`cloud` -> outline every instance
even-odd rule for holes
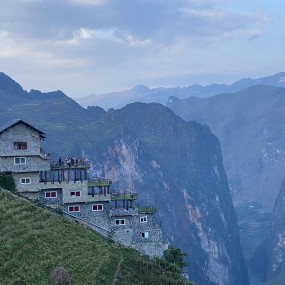
[[[16,62],[20,62],[32,74],[36,69],[51,72],[49,78],[54,78],[51,73],[57,74],[62,73],[67,78],[73,74],[82,74],[82,85],[87,86],[92,85],[86,83],[87,78],[98,78],[97,86],[102,85],[109,86],[111,81],[115,83],[154,77],[158,78],[171,76],[175,77],[175,73],[184,74],[189,73],[189,68],[203,73],[201,61],[205,62],[203,66],[210,66],[213,52],[220,52],[232,42],[238,41],[242,43],[249,40],[253,42],[264,35],[267,27],[270,23],[268,16],[254,10],[246,11],[239,9],[229,9],[229,3],[235,8],[236,0],[178,0],[174,1],[156,0],[56,0],[2,0],[1,4],[0,17],[0,59],[6,61],[10,71]],[[10,67],[7,60],[11,60]],[[213,60],[212,65],[216,64]]]
[[[82,32],[87,31],[116,31],[122,34],[126,34],[140,41],[150,40],[165,45],[170,44],[179,37],[198,37],[203,38],[218,33],[229,32],[238,29],[254,28],[255,26],[260,24],[261,19],[239,13],[229,13],[221,8],[220,1],[210,1],[206,0],[194,1],[178,0],[174,1],[148,0],[126,0],[122,1],[112,0],[68,0],[59,1],[55,0],[43,1],[30,1],[24,5],[22,1],[13,0],[11,4],[5,4],[1,13],[4,17],[6,9],[8,12],[8,16],[12,21],[5,21],[4,25],[12,30],[15,34],[34,39],[36,38],[60,40],[68,39],[81,29]],[[18,2],[19,8],[14,10]],[[0,22],[0,28],[4,24]]]

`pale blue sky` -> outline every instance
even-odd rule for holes
[[[127,89],[139,84],[144,84],[151,87],[162,86],[186,86],[194,84],[227,83],[246,77],[255,78],[285,71],[284,64],[284,22],[285,1],[277,0],[268,1],[262,0],[130,0],[1,0],[0,21],[0,69],[21,84],[25,90],[36,89],[43,91],[61,90],[71,97],[81,97],[96,93],[102,93]]]

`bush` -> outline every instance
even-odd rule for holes
[[[16,186],[13,178],[12,175],[8,175],[4,173],[1,173],[0,171],[0,187],[10,191],[13,192],[17,191],[16,190]]]
[[[187,255],[181,251],[181,249],[173,247],[169,247],[164,253],[164,259],[171,264],[175,265],[182,273],[183,266],[184,268],[186,265],[186,264],[183,259],[185,258],[183,257]]]

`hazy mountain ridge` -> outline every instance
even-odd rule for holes
[[[252,86],[261,85],[271,85],[277,87],[285,87],[285,72],[281,72],[274,75],[255,79],[248,78],[242,79],[231,84],[213,84],[204,86],[196,84],[186,87],[164,88],[165,87],[151,88],[143,85],[139,85],[131,89],[119,92],[100,94],[95,94],[80,98],[75,99],[78,103],[84,107],[91,106],[99,106],[105,109],[114,108],[120,108],[130,103],[137,102],[151,103],[154,102],[160,103],[166,105],[169,96],[173,96],[182,99],[192,96],[201,97],[199,98],[207,97],[223,93],[233,93]]]
[[[237,221],[228,187],[227,180],[223,167],[219,143],[216,137],[212,135],[208,127],[194,122],[187,123],[176,115],[169,109],[158,104],[146,104],[138,103],[129,105],[119,110],[111,110],[106,113],[101,110],[86,110],[75,104],[70,104],[67,99],[65,103],[57,101],[47,102],[45,100],[36,104],[15,105],[0,112],[1,122],[20,115],[22,119],[27,121],[47,133],[47,139],[45,143],[45,150],[52,153],[55,160],[58,156],[85,155],[92,161],[92,174],[105,176],[113,179],[115,189],[133,189],[139,193],[140,203],[145,202],[155,204],[159,209],[158,215],[163,222],[163,226],[167,238],[175,245],[182,248],[188,255],[187,259],[191,263],[188,272],[191,278],[199,284],[248,284],[247,274],[240,247]],[[93,112],[97,114],[96,118],[92,117]]]

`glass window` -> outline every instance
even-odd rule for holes
[[[17,165],[22,165],[26,164],[26,157],[15,157],[14,160],[14,164]]]
[[[45,198],[56,198],[57,196],[57,192],[55,191],[47,191],[49,192],[45,192]]]
[[[103,211],[103,204],[93,204],[92,206],[92,210],[95,211]]]
[[[27,142],[14,142],[13,144],[13,148],[16,150],[26,150],[27,148]]]
[[[68,212],[80,212],[80,207],[78,206],[68,206]]]
[[[81,192],[79,191],[71,191],[70,193],[70,197],[80,197],[81,196]]]
[[[116,219],[115,222],[116,225],[125,225],[126,224],[126,220],[124,219]]]
[[[147,221],[147,216],[144,216],[140,217],[140,223],[146,223]]]
[[[20,181],[21,184],[30,184],[31,182],[31,178],[21,178]]]

